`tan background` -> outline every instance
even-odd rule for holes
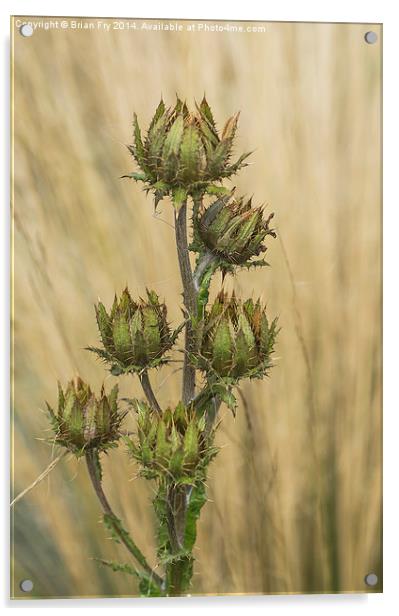
[[[380,181],[380,93],[381,27],[373,26],[380,40],[368,46],[362,37],[371,26],[353,25],[267,23],[265,33],[170,33],[166,32],[39,30],[25,40],[16,30],[14,45],[14,398],[13,467],[16,493],[35,479],[55,454],[41,439],[48,436],[43,400],[55,403],[57,378],[64,382],[78,372],[97,387],[115,381],[83,347],[97,342],[93,305],[99,296],[107,306],[127,282],[135,295],[150,285],[165,298],[175,324],[180,317],[181,288],[175,253],[171,205],[163,202],[159,219],[154,218],[152,203],[136,184],[118,178],[135,167],[124,145],[131,140],[131,122],[134,109],[145,127],[161,95],[172,105],[176,91],[191,104],[205,92],[219,125],[238,109],[242,110],[236,152],[255,148],[251,165],[233,180],[238,189],[275,210],[279,239],[270,241],[268,256],[271,267],[226,279],[226,287],[244,296],[262,294],[271,315],[279,315],[281,328],[272,378],[241,386],[248,408],[241,403],[236,420],[224,409],[218,441],[223,449],[211,467],[208,482],[210,499],[200,519],[193,593],[227,593],[365,591],[364,575],[373,570],[381,577],[381,466]],[[108,539],[82,462],[62,463],[49,478],[15,507],[13,595],[20,596],[19,581],[27,577],[35,582],[35,594],[43,596],[129,595],[136,592],[134,579],[102,569],[90,558],[98,556],[126,561],[124,551]],[[136,477],[137,469],[121,448],[105,461],[105,487],[112,501],[143,550],[153,559],[152,487]],[[177,400],[180,375],[165,368],[152,377],[163,404]],[[140,395],[134,378],[121,378],[122,394]]]

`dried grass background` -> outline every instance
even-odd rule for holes
[[[64,382],[78,372],[98,388],[104,379],[109,386],[116,380],[83,348],[98,341],[93,305],[99,296],[107,306],[127,282],[133,293],[142,294],[147,284],[164,296],[175,324],[180,319],[181,289],[174,242],[172,206],[164,201],[159,218],[154,218],[152,202],[136,184],[118,177],[134,168],[124,144],[131,142],[133,109],[146,126],[161,95],[171,105],[176,91],[191,104],[205,92],[219,124],[238,109],[242,111],[236,152],[255,149],[251,165],[233,180],[239,189],[274,210],[279,239],[272,241],[267,254],[271,267],[226,279],[225,286],[243,296],[262,294],[271,315],[279,314],[281,329],[272,377],[262,382],[244,382],[237,419],[224,409],[218,442],[223,448],[209,470],[209,499],[199,525],[193,593],[260,593],[364,591],[364,574],[374,570],[381,579],[381,508],[380,101],[380,44],[364,44],[365,25],[348,25],[269,23],[266,33],[211,33],[38,31],[29,39],[14,35],[14,399],[13,470],[15,494],[35,479],[56,454],[42,440],[48,426],[43,401],[55,402],[57,378]],[[61,463],[45,481],[15,507],[13,522],[14,556],[13,596],[22,596],[17,586],[23,577],[34,580],[36,596],[91,596],[136,594],[135,579],[100,568],[91,556],[127,560],[125,553],[109,539],[83,463],[72,460]],[[151,486],[136,477],[137,469],[121,447],[104,461],[105,487],[112,503],[145,553],[154,562]],[[178,400],[181,374],[164,368],[152,376],[162,404]],[[122,394],[141,395],[135,379],[121,378]]]

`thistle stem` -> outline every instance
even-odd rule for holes
[[[187,405],[195,398],[196,370],[190,359],[190,354],[196,350],[196,332],[194,326],[199,313],[198,300],[203,278],[210,266],[215,260],[214,254],[208,253],[198,262],[194,277],[191,267],[187,239],[187,202],[184,202],[177,216],[175,213],[175,230],[178,260],[183,287],[183,300],[188,316],[185,328],[185,342],[183,371],[182,398],[183,404]],[[187,583],[184,579],[185,562],[191,556],[178,554],[184,549],[187,511],[189,499],[187,497],[190,488],[186,486],[172,486],[167,494],[167,506],[168,532],[172,554],[179,555],[177,559],[170,562],[167,567],[166,576],[170,594],[177,596],[181,595]],[[197,198],[194,202],[194,214],[198,209],[202,200]]]
[[[188,317],[185,327],[185,339],[182,386],[182,401],[186,406],[195,395],[196,371],[190,360],[190,355],[195,349],[195,334],[193,322],[197,315],[197,292],[194,282],[189,255],[187,236],[187,201],[181,207],[179,213],[175,217],[175,230],[177,253],[183,288],[183,301]],[[179,489],[178,496],[174,488],[169,491],[167,495],[168,531],[172,553],[176,554],[182,548],[184,540],[187,506],[186,495],[186,487]],[[167,568],[168,591],[174,596],[182,595],[183,575],[182,563],[178,560],[169,564]]]
[[[188,501],[187,496],[188,491],[187,486],[177,486],[173,485],[168,488],[167,495],[167,523],[171,549],[171,554],[177,557],[166,565],[166,576],[168,587],[168,594],[175,596],[181,596],[184,589],[183,586],[184,572],[187,565],[187,560],[192,557],[188,554],[183,554],[184,550],[184,545],[186,524],[187,506]]]
[[[187,238],[187,201],[181,207],[177,217],[175,213],[175,229],[177,252],[179,265],[183,286],[183,297],[184,305],[190,317],[195,317],[197,310],[196,300],[197,294],[194,284],[193,276],[190,262]],[[189,354],[193,351],[195,340],[192,323],[190,319],[186,324],[185,331],[185,348],[183,368],[182,401],[185,405],[193,398],[195,391],[195,368],[190,361]]]
[[[98,458],[98,453],[94,450],[88,450],[85,456],[89,475],[95,492],[99,501],[104,514],[107,515],[113,530],[118,537],[121,543],[123,543],[129,552],[158,586],[162,589],[163,580],[150,566],[147,562],[145,557],[128,533],[124,531],[119,520],[113,511],[103,490],[100,474],[100,462]]]
[[[152,387],[151,383],[149,379],[148,373],[145,369],[139,376],[140,381],[144,392],[151,407],[154,411],[160,415],[162,414],[162,410],[157,400]]]
[[[184,548],[184,539],[186,516],[186,488],[173,485],[169,487],[167,495],[168,504],[167,513],[168,526],[170,531],[171,544],[173,552],[178,552]]]
[[[196,396],[193,401],[194,406],[200,411],[206,406],[207,410],[206,415],[206,433],[208,436],[212,429],[217,417],[222,401],[219,396],[214,394],[208,383]]]

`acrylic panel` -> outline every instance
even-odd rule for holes
[[[44,598],[371,592],[382,592],[381,341],[381,95],[382,24],[283,23],[18,16],[11,19],[12,87],[12,418],[11,597]]]

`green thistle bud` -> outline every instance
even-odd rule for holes
[[[114,302],[109,315],[101,301],[95,307],[97,321],[103,348],[87,347],[106,362],[111,364],[111,372],[116,375],[125,372],[142,372],[145,368],[155,367],[168,361],[163,354],[173,346],[181,327],[171,333],[167,318],[167,312],[165,304],[160,303],[156,293],[147,290],[148,302],[141,299],[137,302],[133,301],[126,287],[119,299],[115,296]]]
[[[49,416],[55,436],[54,442],[65,447],[78,456],[82,455],[89,449],[105,450],[115,446],[120,436],[120,426],[126,413],[120,412],[118,408],[118,385],[111,390],[110,394],[106,395],[103,386],[98,399],[92,392],[89,386],[78,377],[75,382],[70,380],[64,392],[59,383],[58,408],[56,412],[46,402]]]
[[[266,236],[276,237],[275,231],[268,226],[274,214],[270,214],[266,220],[263,219],[263,208],[252,208],[252,199],[245,201],[243,197],[232,199],[233,193],[219,198],[201,211],[194,223],[195,240],[191,248],[201,253],[205,248],[216,254],[224,265],[229,268],[233,265],[249,266],[254,265],[266,265],[264,260],[251,260],[267,250],[264,242]]]
[[[174,484],[193,484],[204,478],[207,467],[218,451],[213,445],[215,427],[207,432],[204,416],[199,416],[192,406],[186,407],[180,402],[175,409],[167,408],[161,417],[153,412],[151,408],[145,403],[136,401],[137,421],[137,439],[126,438],[130,453],[141,465],[141,475],[147,478],[161,478],[167,476]]]
[[[232,150],[239,116],[238,112],[229,119],[220,135],[216,127],[212,112],[204,96],[200,105],[196,104],[196,111],[190,112],[185,104],[178,99],[174,108],[167,109],[162,99],[151,122],[146,136],[143,141],[136,114],[134,114],[134,144],[128,148],[142,172],[129,174],[125,176],[145,183],[147,191],[152,190],[155,196],[155,207],[162,198],[169,195],[172,199],[175,207],[179,209],[189,195],[218,192],[222,188],[213,184],[230,177],[246,165],[245,160],[251,153],[243,154],[236,162],[231,163]]]
[[[217,297],[211,309],[205,314],[199,354],[195,359],[199,368],[205,371],[212,370],[218,377],[230,379],[234,382],[242,378],[259,378],[266,375],[271,366],[271,356],[278,331],[276,318],[269,324],[265,311],[259,300],[255,302],[251,299],[242,303],[234,297],[234,293],[230,299],[222,290]]]

